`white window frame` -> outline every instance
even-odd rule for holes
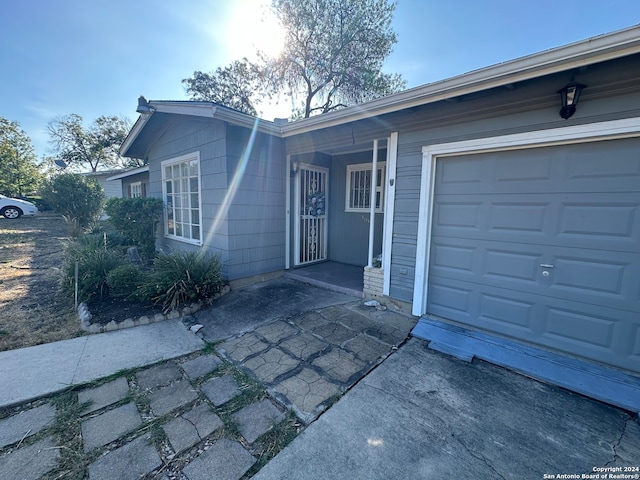
[[[202,245],[203,230],[202,221],[202,196],[200,162],[200,152],[196,151],[191,153],[167,160],[161,162],[161,167],[162,185],[164,208],[163,218],[164,228],[164,237],[187,243],[197,245]],[[168,179],[166,173],[166,168],[192,162],[195,161],[197,166],[198,210],[199,239],[190,238],[192,233],[191,227],[196,225],[190,221],[186,222],[180,222],[183,228],[189,226],[189,237],[176,234],[177,228],[170,234],[169,227],[169,206],[167,188]],[[181,201],[187,200],[187,207],[178,208],[173,201],[170,208],[174,218],[178,217],[176,214],[179,208],[181,218],[185,210],[189,212],[189,221],[191,218],[191,211],[193,207],[191,204],[192,193],[190,189],[188,192],[184,192]],[[182,189],[183,184],[182,180],[187,179],[186,185],[190,188],[190,183],[188,179],[193,178],[193,174],[186,176],[177,176],[170,179],[172,182],[179,181]],[[172,195],[176,190],[172,185]]]
[[[346,181],[345,212],[356,212],[361,213],[366,212],[370,212],[370,205],[358,207],[351,206],[351,177],[353,172],[364,171],[371,173],[373,163],[362,163],[360,164],[353,164],[347,165],[346,174]],[[376,213],[384,213],[386,168],[386,162],[378,162],[377,167],[379,171],[377,177],[376,193],[379,193],[380,205],[375,208]],[[370,199],[370,193],[365,196],[368,202]]]
[[[140,181],[138,182],[134,182],[130,184],[131,194],[131,198],[138,198],[142,197],[142,182]]]

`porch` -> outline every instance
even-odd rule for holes
[[[285,271],[284,276],[293,279],[317,286],[325,288],[359,298],[363,298],[363,290],[364,286],[363,275],[363,271],[364,267],[332,261],[327,261]]]

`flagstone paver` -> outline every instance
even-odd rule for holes
[[[182,373],[175,363],[169,361],[168,363],[157,365],[145,370],[139,371],[136,375],[138,385],[144,389],[152,389],[166,385],[182,377]]]
[[[168,386],[160,389],[154,392],[149,395],[149,400],[152,411],[157,416],[161,416],[196,399],[198,394],[185,379]]]
[[[365,335],[358,335],[358,336],[344,344],[343,348],[355,354],[360,359],[368,363],[373,362],[390,351],[391,347],[388,345]]]
[[[127,396],[129,392],[129,386],[126,377],[120,377],[112,381],[91,389],[85,390],[78,393],[78,403],[82,404],[86,402],[90,402],[89,406],[83,410],[83,414],[91,413],[121,400]]]
[[[202,355],[188,361],[187,361],[180,365],[190,379],[201,377],[213,371],[222,364],[222,360],[215,354],[211,354],[207,355]]]
[[[266,383],[272,383],[278,377],[294,369],[299,365],[299,361],[293,358],[277,348],[272,348],[248,360],[243,365],[252,371],[259,380]]]
[[[210,404],[203,403],[166,424],[163,428],[175,452],[178,453],[194,445],[223,426],[223,422],[211,409]]]
[[[328,348],[329,344],[308,333],[303,332],[281,343],[280,347],[292,353],[296,357],[305,360],[311,356]]]
[[[340,390],[338,386],[326,380],[314,371],[308,368],[305,368],[297,374],[280,382],[276,387],[276,390],[284,395],[308,418],[321,403],[338,394]]]
[[[328,342],[332,343],[339,346],[346,341],[351,339],[357,336],[358,332],[349,329],[339,323],[332,322],[325,325],[319,326],[313,329],[313,332]]]
[[[103,446],[117,439],[126,433],[136,428],[142,424],[142,420],[135,403],[128,403],[119,407],[83,421],[81,427],[84,446],[84,451],[88,452],[97,447]]]
[[[57,467],[57,462],[60,457],[60,451],[55,444],[52,437],[46,437],[31,445],[16,449],[0,458],[0,478],[6,479],[37,480],[47,473]]]
[[[256,336],[256,335],[252,334],[246,334],[238,338],[228,340],[221,344],[221,349],[225,351],[230,358],[235,361],[240,362],[253,355],[261,352],[269,348],[268,344],[262,341]]]
[[[295,327],[284,321],[278,321],[258,328],[254,331],[270,343],[277,343],[280,341],[297,333],[298,331]]]
[[[322,325],[330,324],[330,320],[325,318],[317,312],[308,312],[292,319],[295,324],[299,327],[305,330],[310,331]]]
[[[320,368],[332,378],[342,382],[346,382],[356,373],[363,370],[366,364],[358,359],[351,353],[339,348],[334,348],[327,353],[315,359],[311,364]]]
[[[215,377],[200,386],[201,390],[215,406],[219,406],[229,401],[240,394],[240,390],[232,374],[228,374],[221,377]]]
[[[260,436],[268,431],[275,425],[284,420],[285,416],[275,405],[267,399],[248,405],[232,416],[236,420],[240,432],[247,442],[251,444],[257,440]]]
[[[142,436],[123,446],[104,455],[89,465],[89,480],[135,479],[158,468],[162,465],[161,459],[156,449],[151,443],[150,437]]]
[[[54,419],[56,411],[52,404],[47,403],[38,407],[28,410],[23,411],[10,417],[0,420],[0,448],[12,444],[37,433],[50,424]]]
[[[240,443],[226,439],[221,439],[214,444],[210,448],[184,468],[182,472],[189,480],[211,480],[213,471],[215,475],[216,480],[238,480],[249,470],[256,460]]]

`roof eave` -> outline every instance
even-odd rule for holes
[[[444,80],[414,88],[395,94],[341,110],[297,121],[283,126],[283,136],[287,137],[312,131],[321,128],[326,128],[393,112],[513,83],[621,57],[640,52],[640,27],[636,26],[627,29],[538,53],[510,61],[477,70]]]

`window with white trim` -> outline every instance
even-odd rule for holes
[[[200,168],[199,151],[173,159],[163,161],[161,165],[162,170],[163,194],[165,206],[164,219],[165,236],[190,243],[202,244],[202,233],[201,229],[202,219],[201,213],[200,176]]]
[[[346,186],[346,193],[345,212],[361,212],[370,210],[372,170],[372,163],[367,164],[359,164],[347,165]],[[386,162],[379,162],[377,165],[377,175],[375,189],[375,211],[380,213],[383,211]]]
[[[130,184],[130,197],[133,198],[137,198],[142,197],[142,182],[135,182]]]

